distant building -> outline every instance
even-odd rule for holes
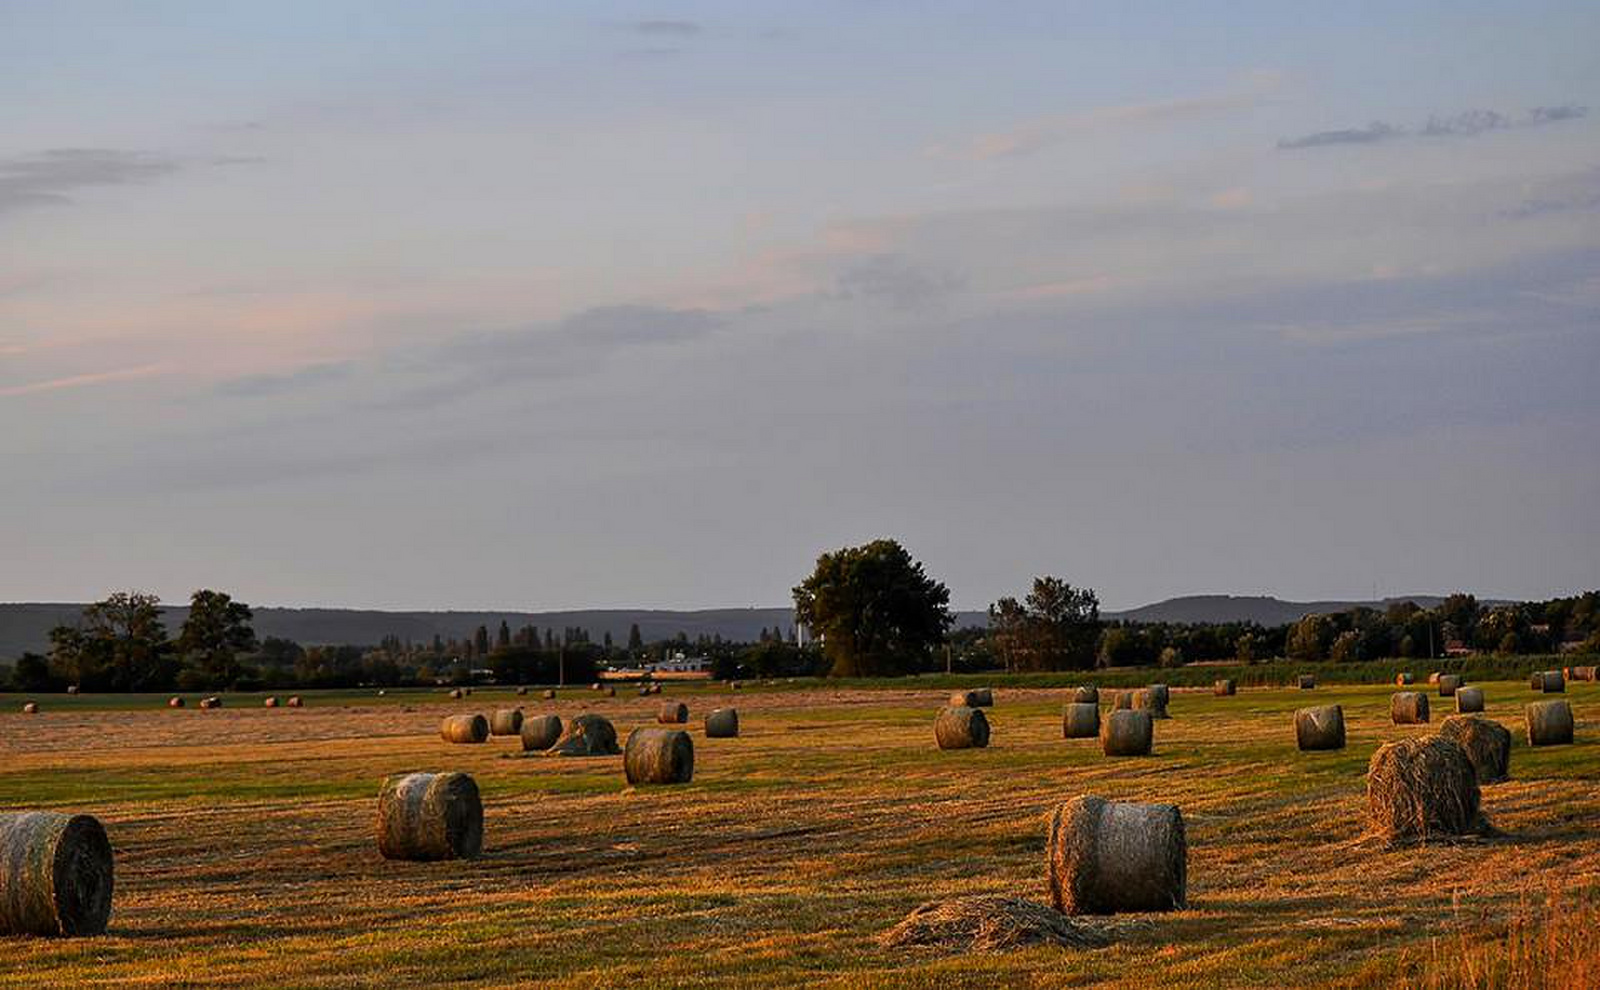
[[[706,656],[690,657],[680,651],[660,661],[652,662],[646,665],[645,669],[652,672],[667,673],[694,673],[710,671],[712,667],[712,660]]]
[[[1462,640],[1448,640],[1445,645],[1445,655],[1448,657],[1461,657],[1473,655],[1475,651],[1467,646]]]

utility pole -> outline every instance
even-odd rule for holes
[[[948,675],[952,673],[952,655],[951,644],[947,641],[945,645],[946,661],[946,674]]]
[[[565,636],[563,636],[558,653],[558,686],[565,686],[564,665],[565,641]]]

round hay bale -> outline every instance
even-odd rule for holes
[[[521,708],[499,709],[492,712],[490,719],[490,734],[496,736],[517,736],[521,734],[524,717]]]
[[[555,745],[562,735],[563,726],[560,718],[553,713],[525,718],[521,721],[520,734],[523,751],[545,751]]]
[[[1511,744],[1511,732],[1497,722],[1478,715],[1454,715],[1446,718],[1440,725],[1439,735],[1455,742],[1462,748],[1473,765],[1480,785],[1507,779]]]
[[[1048,879],[1053,907],[1067,915],[1103,914],[1174,910],[1186,907],[1186,836],[1182,813],[1176,805],[1109,801],[1086,794],[1061,804],[1052,815],[1047,851]]]
[[[1573,668],[1573,675],[1570,679],[1574,680],[1592,682],[1597,681],[1597,666],[1587,665]]]
[[[1107,756],[1141,756],[1150,754],[1153,741],[1153,721],[1150,711],[1119,709],[1111,712],[1102,722],[1100,738],[1103,754]]]
[[[264,708],[276,708],[280,705],[276,696],[270,696],[264,699],[263,704]]]
[[[1439,696],[1450,697],[1465,683],[1463,676],[1456,674],[1441,674],[1437,683]]]
[[[1345,724],[1341,706],[1336,704],[1304,708],[1295,713],[1294,724],[1298,748],[1303,751],[1343,749],[1346,742]]]
[[[542,695],[545,700],[554,700],[557,696],[557,692],[553,689],[546,689]]]
[[[215,696],[212,696],[201,699],[199,707],[203,709],[216,709],[222,707],[222,698]]]
[[[621,752],[613,725],[602,716],[591,714],[580,714],[571,720],[560,737],[550,751],[558,755],[579,757],[609,755],[615,755]]]
[[[1569,703],[1564,700],[1529,703],[1524,710],[1528,740],[1531,746],[1571,744],[1574,738],[1574,717]]]
[[[1418,724],[1427,723],[1430,719],[1429,701],[1427,695],[1421,692],[1407,691],[1394,693],[1391,697],[1391,717],[1394,724]]]
[[[1536,671],[1530,674],[1530,690],[1537,692],[1542,692],[1543,688],[1543,676],[1542,672]]]
[[[1436,685],[1442,675],[1440,672],[1433,672],[1429,674],[1428,683],[1431,685]]]
[[[515,692],[516,696],[521,697],[528,695],[528,688],[525,686],[518,686]]]
[[[968,707],[992,707],[994,702],[992,689],[985,687],[972,690],[967,693],[969,698]]]
[[[1390,841],[1411,840],[1425,841],[1433,837],[1456,836],[1483,832],[1485,825],[1479,812],[1480,793],[1475,768],[1461,745],[1436,734],[1384,744],[1372,755],[1367,772],[1367,820],[1372,830]]]
[[[1315,676],[1311,674],[1301,674],[1298,678],[1298,687],[1302,690],[1310,690],[1315,689],[1316,685]]]
[[[597,692],[601,691],[602,687],[601,682],[595,682],[591,684],[591,689]]]
[[[448,716],[441,721],[441,736],[445,742],[464,744],[480,744],[486,742],[490,733],[489,721],[482,714],[467,714],[463,715]]]
[[[658,683],[651,685],[650,692],[655,695],[658,695],[662,693],[662,685]]]
[[[1455,694],[1456,712],[1461,713],[1474,713],[1484,711],[1485,703],[1482,687],[1470,686],[1465,686],[1457,689]]]
[[[739,736],[739,720],[737,711],[732,708],[719,708],[711,711],[705,718],[705,733],[708,738],[732,738]]]
[[[464,695],[460,688],[456,688],[449,691],[448,695],[451,699],[458,700],[462,699]]]
[[[1065,706],[1063,718],[1063,736],[1069,739],[1098,737],[1100,729],[1100,712],[1097,704],[1086,702],[1073,702]]]
[[[1114,710],[1129,710],[1133,709],[1134,705],[1135,692],[1130,690],[1121,690],[1114,693],[1112,704]]]
[[[67,686],[66,692],[70,697],[79,694],[80,688],[76,685]]]
[[[12,935],[70,936],[95,936],[104,934],[112,908],[114,863],[113,852],[103,826],[93,815],[68,815],[44,810],[0,814],[0,933]]]
[[[1164,713],[1170,702],[1170,690],[1168,685],[1160,683],[1148,685],[1145,690],[1151,693],[1151,696],[1158,700],[1160,708]]]
[[[689,710],[685,703],[678,702],[676,703],[664,703],[657,712],[657,722],[663,724],[680,724],[688,722]]]
[[[1235,679],[1220,679],[1214,682],[1213,689],[1214,696],[1232,696],[1236,695],[1237,687]]]
[[[184,698],[176,696],[169,698],[168,705],[169,708],[184,708],[186,703]]]
[[[729,684],[730,690],[742,690],[742,684],[739,680],[734,680]]]
[[[688,732],[678,729],[642,727],[630,732],[624,752],[624,771],[628,784],[677,784],[690,782],[693,775],[694,754],[692,740]]]
[[[1074,688],[1073,703],[1085,703],[1098,705],[1100,699],[1097,686],[1092,684],[1085,684]]]
[[[1544,693],[1565,693],[1565,679],[1561,670],[1551,670],[1540,673],[1541,683],[1540,690]]]
[[[1170,717],[1166,709],[1166,698],[1164,686],[1160,693],[1154,687],[1138,690],[1133,693],[1133,710],[1147,711],[1153,719],[1166,719]]]
[[[641,685],[638,690],[638,695],[642,697],[648,697],[651,693],[650,689],[648,685]]]
[[[299,708],[303,707],[303,699],[299,696],[290,696],[287,701],[287,707],[292,708]]]
[[[989,744],[990,728],[986,717],[980,709],[963,706],[953,706],[941,709],[936,717],[934,729],[937,745],[942,750],[974,748],[984,748]]]
[[[470,775],[458,772],[401,774],[388,777],[381,786],[378,800],[377,833],[380,853],[387,859],[421,861],[476,858],[481,852],[483,836],[483,810],[477,785]]]
[[[1412,685],[1415,679],[1413,674],[1409,672],[1401,672],[1396,675],[1395,682],[1396,686],[1403,686]]]
[[[605,688],[604,693],[606,697],[616,697],[616,690],[614,686],[609,686]]]
[[[30,701],[23,704],[21,711],[26,714],[36,714],[39,710],[39,705],[35,702]]]
[[[469,696],[473,693],[473,688],[469,686],[463,689],[464,695]]]

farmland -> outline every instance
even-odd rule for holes
[[[529,712],[603,713],[625,733],[652,720],[660,700],[565,689],[554,702],[485,688],[460,701],[421,691],[307,693],[304,709],[262,709],[259,696],[231,694],[221,710],[165,709],[165,696],[44,696],[40,715],[21,715],[19,696],[0,696],[0,810],[43,808],[88,812],[104,821],[116,851],[117,891],[109,934],[86,940],[6,939],[0,985],[32,986],[101,981],[133,985],[689,985],[949,986],[954,985],[1450,985],[1467,967],[1498,965],[1510,926],[1541,918],[1553,896],[1560,912],[1582,912],[1592,940],[1600,865],[1600,684],[1570,684],[1578,743],[1534,750],[1522,744],[1521,705],[1535,698],[1525,682],[1484,682],[1489,715],[1514,730],[1511,781],[1483,788],[1483,809],[1500,834],[1483,840],[1392,850],[1362,835],[1365,763],[1379,743],[1431,731],[1389,723],[1388,685],[1245,689],[1233,698],[1177,689],[1150,758],[1106,759],[1094,741],[1061,739],[1062,690],[999,680],[990,748],[942,752],[933,747],[932,718],[947,692],[908,681],[830,685],[813,681],[732,692],[719,685],[668,685],[666,698],[688,702],[697,758],[691,785],[629,789],[618,758],[523,757],[514,739],[450,746],[437,736],[442,716],[519,705]],[[994,954],[883,947],[875,937],[924,901],[993,893],[1045,902],[1045,815],[1062,800],[1079,794],[1179,804],[1189,827],[1189,910],[1109,922],[1110,946],[1080,950],[1041,946]],[[382,777],[406,770],[463,770],[477,778],[485,808],[484,856],[470,862],[404,863],[380,859],[373,841],[374,800]],[[1294,747],[1292,711],[1308,703],[1344,705],[1349,743],[1343,750],[1303,754]],[[740,708],[740,737],[706,740],[699,720],[723,704]],[[1435,724],[1449,702],[1436,697]]]

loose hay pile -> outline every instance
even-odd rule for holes
[[[1391,717],[1394,724],[1420,724],[1430,722],[1429,698],[1421,692],[1397,692],[1391,696]]]
[[[92,816],[40,811],[0,814],[0,934],[63,936],[93,936],[104,934],[111,910],[114,883],[112,847],[100,822]]]
[[[998,952],[1038,945],[1058,945],[1066,948],[1085,949],[1104,947],[1114,940],[1109,923],[1078,920],[1042,904],[1020,898],[986,895],[923,903],[902,921],[878,936],[877,943],[886,948],[928,948],[956,952]]]
[[[591,714],[582,714],[573,718],[560,738],[550,751],[556,755],[581,757],[588,756],[615,755],[621,752],[613,725],[602,716]]]
[[[694,756],[692,740],[687,732],[681,729],[639,728],[629,734],[624,753],[625,776],[629,784],[677,784],[690,782],[693,776]]]
[[[1530,746],[1538,746],[1572,744],[1574,737],[1574,717],[1569,703],[1564,700],[1531,703],[1526,706],[1525,715],[1527,734]]]
[[[1053,907],[1069,915],[1176,910],[1186,906],[1186,838],[1182,812],[1174,805],[1109,801],[1087,794],[1061,804],[1052,815],[1047,848],[1048,878]]]
[[[1440,726],[1439,734],[1461,746],[1474,766],[1480,784],[1498,782],[1507,779],[1511,744],[1511,733],[1502,725],[1485,717],[1474,715],[1457,715],[1446,718]]]
[[[542,751],[550,749],[561,738],[563,726],[560,717],[554,714],[523,718],[519,733],[523,751]]]
[[[481,853],[483,834],[483,812],[477,784],[469,774],[450,772],[446,773],[411,773],[391,776],[382,783],[378,801],[377,834],[380,853],[387,859],[430,861],[477,857]]]
[[[1087,738],[1096,738],[1100,730],[1100,716],[1098,704],[1075,701],[1065,706],[1063,717],[1063,734],[1066,739]]]
[[[1476,770],[1464,749],[1457,742],[1435,735],[1384,744],[1370,759],[1367,776],[1367,821],[1372,832],[1390,842],[1418,841],[1481,834],[1489,828],[1479,810],[1480,794]]]
[[[943,750],[974,748],[982,748],[988,745],[990,737],[990,728],[986,717],[980,709],[962,706],[942,708],[935,719],[935,736],[938,747]]]
[[[1302,751],[1343,749],[1346,743],[1346,734],[1343,714],[1341,705],[1328,705],[1301,709],[1295,713],[1294,724],[1298,748]]]

